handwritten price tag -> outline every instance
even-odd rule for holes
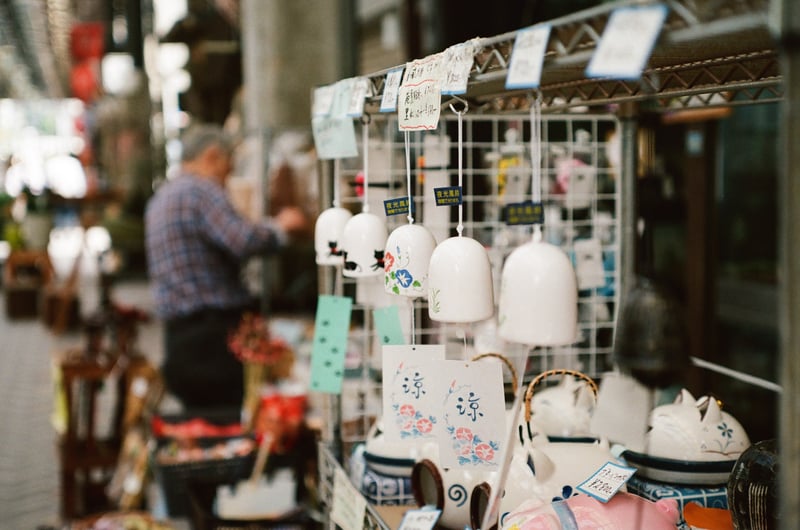
[[[474,56],[477,45],[477,41],[470,41],[472,42],[458,44],[449,48],[445,52],[445,62],[447,70],[445,74],[442,86],[442,94],[446,94],[450,95],[466,93],[469,76],[474,60]]]
[[[397,106],[398,93],[403,73],[403,68],[397,68],[387,72],[379,112],[392,112],[396,110]]]
[[[441,514],[441,510],[430,508],[424,508],[416,510],[410,510],[405,513],[400,525],[399,530],[431,530],[433,529]]]
[[[331,519],[344,530],[362,530],[364,527],[364,519],[366,511],[366,500],[351,483],[346,473],[342,469],[337,468],[334,473],[333,499],[331,513]]]
[[[621,79],[639,79],[660,32],[667,14],[667,7],[660,4],[655,5],[621,8],[612,12],[600,41],[585,71],[588,77],[607,77]]]
[[[551,28],[549,25],[541,25],[519,31],[516,37],[510,61],[505,85],[507,89],[520,88],[532,88],[540,86],[543,62]]]
[[[595,498],[604,503],[608,502],[633,475],[637,469],[610,462],[608,462],[588,479],[579,485],[577,489],[582,492]]]

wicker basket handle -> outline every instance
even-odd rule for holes
[[[595,398],[597,397],[598,389],[597,384],[588,376],[578,371],[569,369],[552,369],[543,372],[538,375],[528,384],[524,398],[525,410],[525,418],[526,422],[530,422],[532,414],[531,406],[531,402],[535,388],[540,382],[549,377],[559,375],[569,375],[584,380],[593,392]]]
[[[471,361],[478,361],[485,358],[495,358],[500,360],[508,369],[512,378],[512,392],[515,397],[517,393],[518,387],[517,372],[513,364],[504,354],[490,352],[476,355],[471,358]]]

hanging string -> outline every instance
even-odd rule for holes
[[[458,116],[458,185],[462,195],[462,201],[458,206],[458,224],[456,229],[459,237],[461,237],[463,230],[463,114],[467,112],[468,108],[467,103],[459,98],[456,98],[464,104],[464,109],[458,112],[452,104],[450,104],[450,109]]]
[[[406,178],[407,182],[407,192],[409,212],[407,217],[409,224],[413,224],[414,220],[412,210],[412,196],[411,175],[410,152],[410,144],[409,137],[410,133],[407,129],[404,133],[405,147]]]
[[[340,191],[339,187],[340,165],[340,159],[335,157],[334,161],[333,190],[333,207],[340,207]]]
[[[368,192],[369,188],[368,184],[369,180],[369,131],[368,126],[370,119],[368,114],[364,114],[361,121],[362,123],[362,138],[363,160],[363,172],[364,178],[363,187],[364,185],[362,212],[367,213],[369,212],[369,199]]]
[[[530,111],[531,135],[531,155],[532,177],[531,185],[533,202],[541,204],[542,200],[541,195],[542,186],[541,181],[542,151],[542,131],[541,108],[542,99],[539,91],[536,97],[532,103]],[[537,223],[534,227],[534,231],[533,236],[535,241],[541,241],[542,229],[541,224]]]
[[[414,345],[416,344],[415,317],[415,312],[414,303],[413,299],[410,299],[411,322],[411,344]]]

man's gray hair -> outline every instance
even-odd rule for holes
[[[219,126],[211,124],[197,124],[189,127],[184,133],[181,138],[182,150],[181,158],[184,162],[196,159],[204,150],[210,146],[215,145],[230,153],[233,148],[233,138]]]

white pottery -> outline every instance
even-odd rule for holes
[[[552,438],[567,439],[579,437],[591,437],[590,422],[596,401],[592,388],[583,381],[572,377],[563,377],[557,385],[548,387],[534,393],[531,400],[531,421],[539,431]]]
[[[384,219],[374,214],[367,212],[362,212],[352,217],[346,224],[343,231],[340,244],[343,255],[343,276],[353,278],[359,278],[382,275],[384,267],[383,262],[383,254],[388,233]]]
[[[507,341],[540,346],[564,345],[573,343],[578,339],[577,322],[577,283],[574,269],[568,256],[560,248],[540,240],[534,240],[517,248],[507,257],[502,270],[498,312],[498,335]]]
[[[315,240],[316,262],[319,265],[341,265],[343,261],[340,248],[341,238],[345,225],[353,216],[349,210],[339,207],[332,207],[321,212],[316,221],[315,226]]]
[[[467,323],[483,321],[494,315],[494,298],[491,266],[487,251],[481,243],[471,238],[458,236],[449,238],[436,246],[431,257],[428,274],[428,310],[431,320],[454,323]]]
[[[625,451],[622,456],[631,464],[638,468],[642,476],[671,483],[688,484],[725,484],[737,459],[751,444],[748,436],[741,424],[730,414],[722,410],[716,399],[708,395],[696,399],[684,388],[672,403],[658,406],[651,412],[649,422],[650,429],[646,435],[644,453]]]
[[[384,287],[387,293],[410,297],[416,297],[427,296],[428,286],[428,270],[431,256],[436,246],[436,241],[430,230],[419,224],[408,224],[400,226],[391,232],[387,240],[384,255]]]
[[[420,443],[416,441],[387,441],[382,426],[382,420],[378,420],[369,431],[365,444],[364,457],[367,466],[374,471],[383,475],[403,477],[410,477],[414,465],[420,458]]]

